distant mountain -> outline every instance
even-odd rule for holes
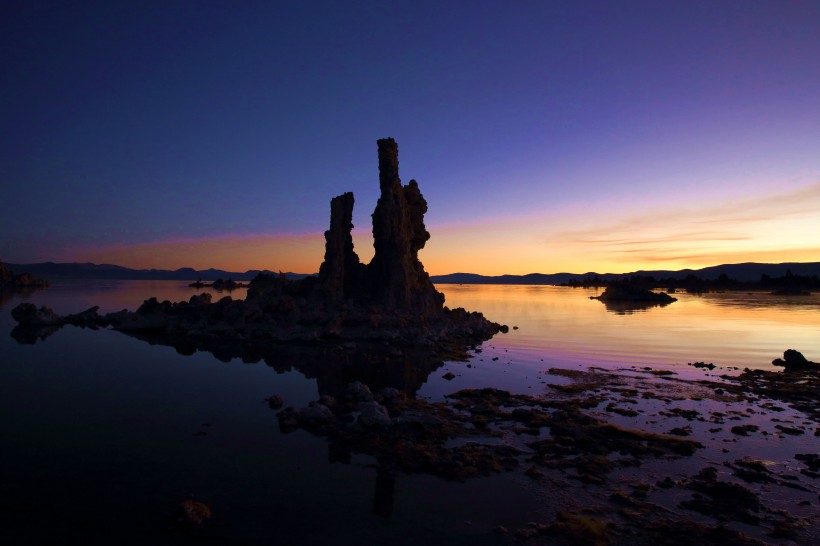
[[[485,276],[479,274],[467,273],[454,273],[446,275],[431,276],[431,280],[436,284],[514,284],[529,285],[560,284],[564,283],[573,278],[582,278],[585,276],[566,273],[549,274],[535,273],[523,275],[515,275]]]
[[[582,274],[566,273],[487,276],[471,273],[455,273],[430,277],[435,284],[505,284],[556,285],[595,277],[607,281],[638,275],[660,279],[684,279],[690,274],[705,280],[715,280],[723,274],[734,280],[745,282],[758,281],[763,274],[772,277],[783,277],[789,269],[793,274],[807,276],[820,275],[820,262],[805,263],[784,263],[776,264],[748,263],[719,265],[695,270],[687,269],[677,271],[663,270],[643,270],[621,274],[588,272]],[[148,269],[133,269],[110,264],[44,262],[33,264],[6,264],[7,268],[16,273],[26,272],[50,281],[68,279],[174,280],[195,280],[212,281],[220,278],[241,281],[251,280],[259,273],[276,274],[268,270],[250,270],[243,272],[231,272],[215,269],[197,270],[190,268],[182,268],[174,270]],[[287,272],[286,276],[291,279],[299,279],[312,275]]]
[[[597,277],[602,280],[609,281],[637,275],[659,279],[683,279],[690,275],[706,280],[714,280],[724,274],[732,279],[744,282],[759,281],[762,275],[773,277],[783,277],[789,270],[795,275],[810,276],[815,275],[820,276],[820,262],[767,264],[751,263],[727,264],[698,269],[686,269],[677,271],[663,270],[643,270],[621,274],[588,272],[583,274],[562,273],[548,274],[534,273],[523,275],[486,276],[470,273],[456,273],[430,277],[435,284],[542,284],[553,285],[564,284],[572,280],[580,280]]]
[[[5,264],[7,268],[16,273],[27,272],[33,275],[44,278],[50,281],[74,279],[164,280],[194,280],[212,281],[219,279],[232,279],[238,281],[245,281],[252,280],[258,273],[277,274],[268,270],[250,270],[243,272],[232,272],[215,269],[197,270],[190,268],[182,268],[174,270],[150,269],[133,269],[111,264],[75,263],[62,263],[46,262],[33,264]],[[311,275],[287,272],[286,276],[291,279],[300,279]]]

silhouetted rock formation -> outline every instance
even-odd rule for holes
[[[360,296],[363,290],[364,268],[355,252],[351,232],[354,227],[352,223],[354,200],[354,196],[351,191],[331,199],[331,209],[330,228],[325,233],[326,245],[324,261],[320,266],[319,281],[322,290],[329,301],[337,303],[353,297]]]
[[[428,207],[415,180],[402,187],[398,174],[397,142],[389,138],[378,141],[381,195],[372,216],[375,253],[370,265],[361,264],[354,250],[351,233],[354,198],[351,192],[332,198],[330,226],[326,234],[325,258],[318,276],[293,281],[283,276],[260,274],[250,283],[245,301],[225,297],[212,304],[208,295],[194,296],[187,302],[160,302],[152,297],[134,312],[125,311],[98,316],[95,309],[61,318],[47,310],[19,306],[13,311],[21,326],[36,327],[72,324],[83,326],[111,326],[122,331],[143,331],[167,334],[179,340],[188,338],[218,340],[227,343],[243,344],[250,340],[293,341],[311,341],[323,339],[372,340],[437,347],[443,351],[453,350],[453,344],[463,347],[489,338],[508,327],[488,321],[480,314],[444,307],[444,296],[436,290],[417,255],[430,237],[422,221]]]
[[[209,287],[219,291],[227,290],[228,292],[238,288],[247,288],[248,284],[237,282],[230,278],[226,280],[219,278],[211,283],[206,283],[199,280],[189,284],[188,287],[197,288]]]
[[[589,297],[592,299],[596,299],[604,303],[607,310],[619,314],[627,314],[632,312],[645,310],[657,306],[664,306],[678,300],[666,293],[657,293],[633,284],[621,282],[609,285],[601,295]]]
[[[794,371],[811,370],[820,371],[820,364],[807,360],[803,354],[796,350],[792,349],[789,349],[784,352],[783,359],[776,359],[772,361],[772,365],[784,367],[786,372]]]
[[[398,149],[395,141],[389,138],[378,140],[379,173],[381,194],[372,217],[375,255],[368,267],[368,275],[377,301],[389,307],[412,310],[424,314],[435,314],[443,309],[444,297],[434,287],[418,258],[418,253],[430,237],[423,222],[424,215],[427,211],[427,204],[414,179],[406,186],[402,186],[398,174]]]
[[[678,300],[666,293],[658,293],[626,283],[620,283],[614,284],[606,288],[604,292],[599,296],[590,298],[605,301],[621,301],[644,302],[670,303]]]

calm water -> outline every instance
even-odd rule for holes
[[[441,287],[447,296],[447,305],[480,310],[491,319],[521,328],[497,339],[490,344],[505,348],[519,361],[545,361],[557,364],[585,364],[606,367],[638,364],[667,367],[679,367],[695,361],[713,362],[718,365],[765,368],[788,347],[798,349],[808,357],[820,357],[820,295],[784,297],[761,293],[708,293],[703,295],[675,294],[679,301],[664,307],[655,307],[641,311],[609,311],[600,301],[587,299],[601,291],[549,286],[500,286],[446,285]]]
[[[372,458],[354,455],[348,463],[339,463],[326,441],[301,431],[283,436],[265,398],[280,393],[289,405],[302,406],[319,395],[318,379],[307,379],[299,370],[310,369],[311,362],[246,364],[237,359],[225,363],[206,352],[189,356],[109,330],[91,331],[67,326],[44,341],[22,346],[8,335],[14,324],[8,312],[23,299],[68,314],[99,304],[102,312],[136,308],[148,296],[179,301],[195,293],[181,282],[107,281],[59,284],[47,290],[5,300],[0,305],[0,408],[3,418],[0,427],[0,527],[6,543],[196,543],[239,544],[270,542],[317,544],[371,543],[414,544],[421,542],[460,544],[494,543],[487,530],[500,524],[513,528],[537,517],[543,493],[504,475],[456,484],[425,476],[382,476]],[[738,294],[678,295],[680,301],[666,307],[633,312],[614,312],[589,297],[597,291],[539,286],[442,286],[449,306],[482,311],[492,320],[520,327],[488,342],[470,363],[446,363],[419,381],[418,396],[437,398],[461,388],[490,385],[537,394],[549,367],[666,367],[688,372],[687,362],[702,360],[724,366],[765,367],[786,348],[800,349],[809,359],[820,360],[820,299]],[[172,534],[162,518],[187,497],[208,503],[215,513],[207,534]],[[448,369],[457,375],[450,383],[440,378]]]

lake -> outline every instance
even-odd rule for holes
[[[63,282],[26,296],[15,295],[0,302],[0,399],[0,471],[3,485],[0,524],[7,544],[58,543],[177,543],[240,544],[274,542],[297,544],[500,544],[489,529],[500,524],[514,529],[542,516],[553,493],[516,475],[501,475],[455,483],[429,476],[385,472],[370,455],[338,454],[338,446],[301,430],[284,435],[265,399],[277,393],[290,405],[300,407],[317,398],[328,379],[309,355],[291,355],[281,361],[249,363],[198,352],[190,356],[110,330],[95,331],[68,326],[33,344],[20,344],[9,335],[14,325],[9,311],[22,300],[51,307],[59,313],[77,312],[98,304],[102,313],[138,307],[149,296],[180,302],[199,292],[178,281]],[[401,386],[433,401],[462,388],[491,386],[536,396],[563,379],[548,375],[549,368],[620,370],[647,367],[676,371],[682,377],[703,377],[703,371],[686,365],[700,360],[725,368],[771,368],[770,362],[788,348],[800,350],[809,360],[820,360],[820,298],[738,293],[678,294],[679,302],[643,310],[612,310],[590,298],[600,291],[546,286],[441,285],[449,306],[479,311],[512,329],[484,344],[468,362],[446,362]],[[215,515],[206,530],[181,531],[167,525],[168,516],[181,501],[191,498],[207,503]],[[456,376],[450,381],[441,378],[448,370]],[[233,298],[244,298],[242,289],[232,292]]]

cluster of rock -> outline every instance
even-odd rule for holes
[[[9,290],[24,289],[35,289],[48,287],[48,282],[43,279],[37,278],[26,272],[16,274],[7,268],[4,263],[0,262],[0,290],[11,289]]]
[[[220,291],[226,290],[229,291],[240,288],[248,288],[247,284],[235,281],[232,279],[226,279],[219,278],[211,283],[206,283],[200,280],[191,283],[187,286],[194,288],[199,288],[208,287]]]
[[[114,327],[125,331],[153,331],[174,336],[241,340],[264,339],[285,341],[326,339],[359,340],[369,339],[427,345],[456,340],[467,344],[488,339],[508,327],[491,322],[479,313],[444,307],[444,295],[436,290],[417,255],[430,237],[422,220],[428,207],[415,180],[403,187],[398,175],[398,150],[395,140],[388,138],[377,141],[381,194],[372,217],[375,254],[370,264],[362,264],[354,250],[351,233],[354,198],[350,192],[331,199],[330,229],[325,232],[326,245],[324,261],[317,276],[294,281],[283,276],[260,274],[250,283],[245,301],[226,297],[213,303],[209,294],[195,295],[187,302],[172,303],[149,298],[134,312],[125,311],[99,316],[94,308],[79,314],[61,318],[49,310],[23,304],[14,310],[14,318],[23,326],[51,326],[65,323]]]
[[[668,304],[678,300],[666,293],[660,292],[656,292],[628,283],[618,283],[608,286],[600,296],[594,296],[590,299],[597,299],[604,302],[611,301],[645,302],[652,303]]]

